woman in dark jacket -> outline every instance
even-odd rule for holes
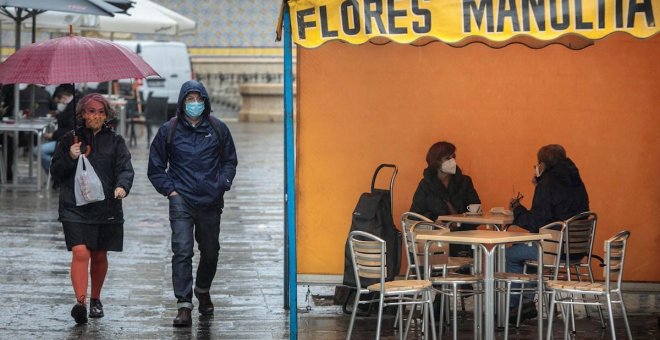
[[[511,199],[510,208],[514,214],[514,224],[536,234],[542,226],[552,222],[566,220],[580,213],[589,211],[589,203],[587,191],[576,166],[571,159],[567,157],[565,149],[561,145],[551,144],[539,148],[533,181],[535,188],[531,209],[528,209],[521,204],[519,198]],[[537,247],[524,244],[515,244],[506,250],[507,272],[522,273],[525,260],[537,260]],[[524,295],[523,311],[521,315],[521,321],[537,316],[537,312],[533,303],[533,293]],[[519,295],[513,294],[509,305],[514,306],[512,318],[516,317]],[[582,254],[575,254],[577,258],[582,258]]]
[[[89,94],[81,99],[76,109],[76,115],[83,125],[77,132],[78,142],[74,143],[73,131],[62,137],[56,148],[51,167],[52,176],[60,183],[59,206],[59,219],[63,226],[67,249],[72,252],[71,277],[77,302],[70,313],[77,323],[87,323],[86,303],[88,280],[88,265],[91,272],[91,288],[89,317],[103,317],[103,307],[100,300],[101,289],[108,269],[107,251],[123,251],[123,221],[122,201],[131,189],[134,173],[131,162],[131,156],[123,138],[104,124],[113,113],[108,102],[101,94]],[[102,184],[105,197],[103,201],[77,206],[74,191],[74,179],[78,160],[81,154],[91,147],[88,158]]]
[[[480,200],[470,177],[463,174],[456,164],[456,148],[453,144],[444,141],[433,144],[426,155],[427,168],[423,171],[423,176],[414,195],[410,211],[421,214],[435,221],[441,215],[457,214],[466,212],[468,204],[481,204]],[[471,255],[470,246],[451,245],[450,252],[452,256],[467,256]],[[463,224],[456,230],[474,230],[477,225]]]

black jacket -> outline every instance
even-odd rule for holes
[[[209,96],[201,83],[191,80],[183,84],[179,95],[177,111],[177,122],[168,159],[167,138],[171,124],[171,120],[162,125],[151,144],[148,168],[148,177],[155,189],[166,197],[175,190],[191,205],[199,207],[224,207],[224,193],[230,189],[236,173],[237,157],[235,146],[229,128],[222,122],[216,119],[221,135],[221,146],[218,140],[218,135],[209,122],[211,110]],[[193,127],[184,116],[184,102],[186,95],[191,92],[199,92],[205,103],[205,109],[197,126]]]
[[[420,182],[414,196],[410,211],[421,214],[435,221],[438,216],[451,214],[446,201],[450,201],[458,214],[467,211],[467,205],[472,204],[479,204],[481,202],[470,177],[462,174],[460,168],[457,168],[456,173],[450,177],[448,188],[446,188],[437,177],[437,170],[426,168],[423,174],[423,178]]]
[[[531,209],[528,209],[521,205],[514,209],[514,224],[532,232],[538,233],[539,228],[549,223],[567,219],[582,212],[589,211],[589,202],[587,192],[576,165],[568,158],[553,167],[545,170],[537,180],[537,184],[535,190]]]
[[[74,178],[78,160],[73,160],[69,155],[69,149],[73,142],[73,132],[64,135],[57,145],[53,158],[50,170],[54,179],[60,183],[59,204],[59,221],[92,224],[112,224],[123,223],[122,201],[114,198],[114,190],[118,187],[122,187],[128,195],[132,186],[134,176],[134,172],[131,162],[131,156],[123,138],[105,126],[94,136],[90,130],[85,128],[78,130],[78,134],[83,146],[91,145],[92,150],[88,158],[103,185],[105,200],[80,206],[76,206],[74,190]]]

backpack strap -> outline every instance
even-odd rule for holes
[[[213,116],[209,115],[208,120],[215,132],[218,140],[218,150],[219,154],[221,154],[223,150],[224,143],[223,142],[222,133],[219,126],[220,122],[219,119],[218,119]]]
[[[171,150],[171,146],[178,121],[176,115],[170,119],[169,124],[169,128],[166,140],[166,148],[167,158],[169,162]],[[218,140],[218,152],[222,153],[223,142],[222,135],[219,124],[219,120],[213,116],[209,115],[208,120],[210,124],[215,132]]]
[[[166,151],[167,159],[169,162],[171,150],[171,146],[174,135],[178,121],[176,116],[175,116],[170,119],[169,124],[169,128],[166,140]]]

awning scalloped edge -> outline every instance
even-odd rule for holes
[[[591,39],[575,33],[568,33],[551,40],[544,40],[525,34],[515,36],[503,41],[493,41],[483,37],[477,36],[471,36],[455,42],[447,42],[437,38],[429,36],[422,37],[406,44],[419,47],[425,46],[431,43],[444,43],[453,47],[463,47],[475,43],[480,43],[492,48],[502,48],[512,44],[521,44],[534,49],[539,49],[550,45],[557,44],[573,50],[581,50],[594,44],[595,42],[613,35],[620,35],[624,34],[640,40],[651,38],[659,34],[657,33],[645,38],[639,38],[627,32],[612,32],[598,39]],[[337,41],[357,45],[368,43],[379,45],[383,45],[393,43],[400,43],[395,40],[384,36],[377,36],[363,42],[357,43],[341,39],[329,40],[315,46],[307,46],[297,45],[303,48],[317,48],[329,41]]]

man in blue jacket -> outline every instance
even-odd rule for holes
[[[229,130],[225,124],[211,115],[210,101],[206,89],[197,81],[191,80],[183,84],[179,96],[176,116],[160,128],[151,145],[148,169],[148,176],[155,189],[169,199],[169,216],[172,233],[171,241],[173,254],[172,261],[172,276],[174,292],[177,302],[178,313],[173,322],[174,327],[190,327],[192,323],[192,294],[196,296],[199,303],[198,309],[201,315],[213,315],[213,306],[210,296],[210,288],[216,272],[220,246],[219,241],[220,222],[224,201],[224,192],[230,190],[237,166],[237,158],[234,143]],[[200,251],[200,259],[197,271],[195,285],[193,290],[192,263],[195,239]]]

